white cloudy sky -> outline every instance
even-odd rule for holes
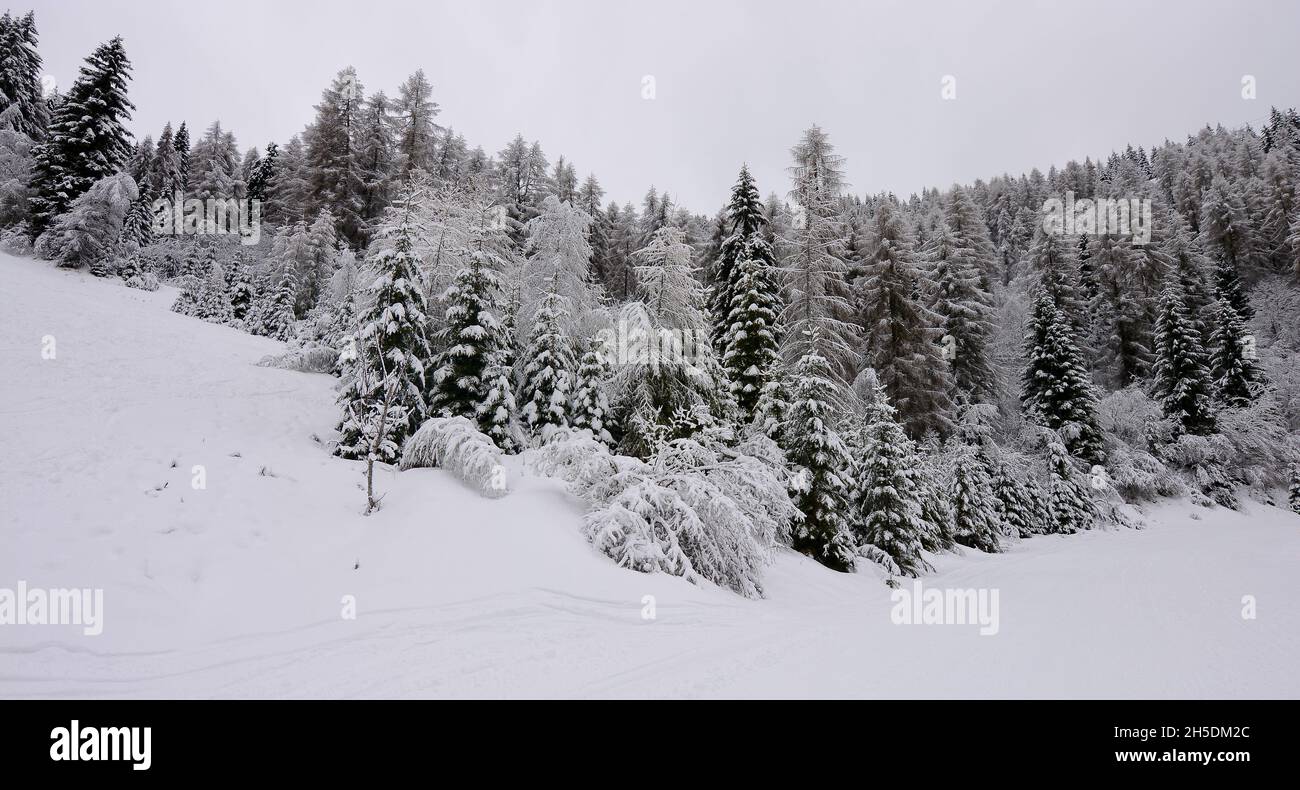
[[[710,213],[721,205],[742,161],[751,163],[763,192],[788,190],[788,149],[813,122],[823,125],[847,160],[848,178],[855,192],[912,191],[1101,154],[1126,144],[1181,138],[1208,121],[1230,125],[1262,120],[1271,105],[1300,105],[1300,4],[1290,0],[1088,0],[1084,2],[936,2],[712,0],[622,2],[618,0],[405,0],[223,0],[211,3],[126,0],[18,0],[15,11],[35,8],[47,70],[66,87],[82,58],[102,40],[121,33],[136,71],[130,94],[138,108],[132,129],[155,136],[168,119],[201,129],[218,117],[243,146],[286,140],[309,121],[320,92],[340,68],[353,64],[367,90],[384,89],[391,97],[407,74],[422,66],[434,84],[442,121],[493,153],[518,132],[541,143],[553,162],[561,154],[598,176],[613,199],[637,201],[652,183],[695,210]],[[943,75],[956,77],[956,100],[941,100]],[[1241,98],[1243,75],[1255,76],[1257,100]],[[656,98],[642,99],[643,76],[656,77]]]

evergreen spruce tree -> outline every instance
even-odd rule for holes
[[[752,419],[761,399],[780,367],[781,330],[778,321],[783,307],[770,247],[760,233],[756,232],[744,244],[733,271],[732,304],[724,337],[722,362],[734,396],[744,416]]]
[[[985,459],[975,447],[961,445],[952,460],[952,479],[949,498],[951,505],[952,531],[956,542],[985,552],[994,553],[1001,551],[999,535],[1002,531],[998,514],[994,501],[992,483]]]
[[[1239,315],[1229,300],[1220,298],[1213,314],[1214,325],[1211,335],[1211,344],[1213,349],[1212,368],[1215,394],[1220,403],[1231,408],[1247,407],[1257,398],[1264,377],[1255,357],[1253,339],[1248,337]]]
[[[34,13],[30,12],[21,17],[12,17],[7,11],[0,20],[0,128],[10,128],[36,141],[42,140],[46,134],[50,113],[42,91],[42,60],[38,50],[38,39]]]
[[[482,253],[470,255],[467,265],[459,271],[452,286],[442,295],[441,301],[447,305],[444,324],[439,337],[440,352],[435,356],[431,369],[429,403],[432,416],[476,418],[478,406],[485,400],[489,386],[488,369],[495,361],[503,329],[497,317],[500,287],[496,274]]]
[[[276,168],[279,154],[278,145],[273,141],[266,146],[266,154],[258,159],[256,164],[251,170],[247,180],[247,198],[251,201],[263,202],[267,200],[270,193],[272,179]]]
[[[1155,336],[1155,363],[1153,369],[1153,397],[1160,402],[1165,416],[1177,420],[1181,430],[1194,435],[1207,435],[1215,432],[1216,420],[1211,404],[1211,388],[1208,364],[1199,334],[1191,321],[1176,284],[1172,283],[1162,293]]]
[[[93,51],[82,67],[78,78],[68,91],[49,125],[47,140],[36,149],[35,196],[32,202],[32,236],[37,236],[96,182],[113,175],[123,168],[132,152],[131,136],[124,125],[134,107],[127,97],[127,86],[131,68],[119,36]]]
[[[1231,183],[1222,175],[1215,175],[1209,188],[1203,196],[1199,224],[1200,231],[1207,249],[1211,250],[1219,260],[1233,272],[1238,273],[1260,263],[1258,246],[1246,203],[1236,183]],[[1242,305],[1235,305],[1240,312]]]
[[[883,388],[877,388],[874,401],[868,409],[862,447],[856,475],[856,506],[861,523],[860,542],[873,545],[887,553],[905,576],[915,576],[930,568],[921,555],[923,537],[929,528],[922,517],[921,498],[923,494],[917,480],[914,446],[894,417],[894,411]]]
[[[789,416],[785,433],[787,460],[799,470],[791,497],[805,518],[794,527],[793,547],[833,569],[847,571],[853,569],[855,550],[850,519],[852,494],[855,484],[851,473],[853,462],[849,449],[834,427],[838,420],[835,404],[838,394],[828,362],[816,353],[803,356],[794,371]],[[810,338],[809,347],[815,348],[818,338]]]
[[[1103,459],[1102,435],[1096,417],[1097,396],[1069,330],[1068,321],[1047,292],[1040,292],[1028,322],[1024,348],[1028,361],[1022,377],[1021,403],[1030,419],[1051,429],[1060,431],[1066,438],[1071,452],[1094,464]]]
[[[710,283],[708,304],[713,324],[712,339],[718,355],[725,355],[724,341],[729,325],[735,293],[734,289],[735,269],[740,254],[750,236],[762,232],[766,223],[761,199],[747,166],[742,166],[738,180],[733,189],[720,230],[724,232],[716,260],[709,271]]]
[[[1220,255],[1216,258],[1214,273],[1214,295],[1217,300],[1226,300],[1232,307],[1239,319],[1246,323],[1254,319],[1255,312],[1248,299],[1239,276],[1237,267],[1226,256]]]
[[[564,332],[562,324],[567,313],[566,298],[558,292],[558,281],[554,281],[537,309],[529,341],[523,373],[522,416],[533,439],[543,438],[547,426],[566,427],[569,422],[569,394],[572,387],[573,355],[570,337]]]
[[[234,316],[224,274],[214,258],[209,261],[207,276],[203,279],[197,296],[196,317],[216,324],[229,324]]]
[[[249,265],[238,255],[232,263],[231,275],[228,279],[232,318],[237,321],[244,321],[248,316],[257,296],[255,284]]]
[[[377,275],[369,290],[373,299],[355,339],[356,358],[352,375],[341,391],[340,400],[345,412],[339,427],[341,437],[335,453],[345,458],[360,459],[370,455],[375,444],[373,423],[368,422],[377,404],[397,407],[397,419],[382,422],[383,452],[379,460],[394,461],[404,440],[416,430],[428,413],[425,397],[425,373],[431,354],[425,331],[427,304],[420,286],[412,214],[418,195],[408,194],[394,210],[392,221],[382,230],[383,237],[392,237],[392,244],[382,244],[370,262]]]
[[[292,336],[296,319],[294,309],[298,289],[295,271],[292,266],[283,266],[277,284],[272,291],[266,294],[266,302],[258,311],[259,324],[256,328],[256,333],[278,340],[287,340]]]
[[[191,145],[190,134],[186,123],[182,122],[176,132],[173,143],[177,159],[178,175],[178,188],[187,194],[191,184]]]
[[[898,209],[888,199],[877,207],[872,223],[872,231],[858,286],[862,317],[867,333],[866,361],[876,372],[908,433],[915,438],[933,430],[943,434],[952,430],[950,391],[952,384],[940,347],[944,319],[920,303],[921,276],[912,247],[911,235]],[[979,377],[988,365],[986,361],[970,367],[975,385],[982,389],[990,383]],[[982,324],[982,318],[965,325],[975,333]],[[958,320],[963,321],[971,315],[963,311]],[[964,278],[968,271],[962,268],[960,275]]]
[[[606,383],[609,373],[600,352],[593,346],[584,353],[579,363],[570,411],[570,423],[573,428],[590,430],[595,438],[608,445],[613,445],[613,439],[607,425],[610,419],[610,410],[606,393]]]
[[[1040,230],[1036,235],[1028,253],[1028,263],[1032,271],[1037,271],[1040,287],[1051,296],[1056,305],[1066,316],[1076,337],[1085,337],[1088,329],[1087,297],[1082,293],[1077,272],[1079,267],[1074,266],[1070,258],[1070,247],[1061,236]]]
[[[1015,537],[1027,537],[1037,531],[1034,517],[1025,486],[1013,472],[1004,458],[1000,458],[993,469],[992,488],[994,509],[998,520],[1003,528],[1003,534]]]
[[[931,270],[929,307],[941,322],[944,358],[947,363],[955,392],[971,402],[987,402],[993,398],[996,388],[996,377],[989,356],[988,343],[993,331],[992,316],[993,308],[991,295],[980,285],[980,272],[971,254],[957,246],[957,239],[945,223],[940,225],[925,253]]]
[[[1090,528],[1095,520],[1095,509],[1085,488],[1080,484],[1064,444],[1052,436],[1047,443],[1048,461],[1051,483],[1048,501],[1049,518],[1048,533],[1067,534]]]

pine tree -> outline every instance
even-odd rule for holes
[[[92,267],[111,258],[116,251],[128,215],[133,204],[139,197],[134,181],[124,172],[99,180],[74,200],[67,210],[36,240],[35,253],[43,259],[58,261],[60,266],[71,268]],[[108,272],[98,267],[94,272],[103,277]]]
[[[130,64],[126,57],[121,38],[117,37],[97,48],[87,59],[78,78],[65,96],[48,128],[48,138],[37,148],[35,181],[37,195],[32,202],[32,235],[38,235],[95,183],[118,172],[126,163],[132,151],[131,136],[124,125],[134,107],[127,97],[127,82],[130,76]]]
[[[494,363],[502,331],[497,315],[500,287],[496,274],[482,253],[471,255],[465,267],[458,273],[452,286],[440,298],[447,305],[444,324],[439,336],[439,345],[442,349],[434,358],[430,380],[430,409],[433,416],[474,418],[478,407],[485,399],[489,386],[488,369]]]
[[[273,291],[265,295],[267,300],[258,310],[258,324],[255,328],[255,333],[279,340],[288,340],[293,334],[295,323],[294,305],[297,299],[298,285],[294,267],[286,265],[281,268],[279,280]]]
[[[1052,436],[1047,443],[1048,461],[1051,483],[1048,502],[1049,517],[1048,532],[1056,534],[1069,534],[1091,527],[1095,519],[1095,509],[1085,488],[1079,483],[1070,458],[1063,443]]]
[[[232,263],[231,275],[228,279],[232,318],[237,321],[244,321],[248,316],[257,296],[252,273],[248,264],[238,255]]]
[[[247,180],[247,196],[250,201],[267,201],[270,192],[279,154],[278,145],[273,141],[266,146],[266,154],[260,158],[252,169]]]
[[[986,462],[981,453],[974,447],[960,446],[952,462],[952,479],[949,497],[951,505],[952,529],[954,538],[957,543],[986,552],[995,553],[1001,551],[999,536],[1001,530],[990,477]]]
[[[761,199],[747,166],[742,166],[738,180],[733,190],[723,221],[725,236],[720,245],[717,258],[710,268],[709,308],[713,321],[712,339],[719,356],[725,356],[724,339],[729,326],[734,296],[735,268],[741,251],[750,236],[763,230],[766,224]]]
[[[355,339],[356,358],[352,375],[339,396],[345,412],[339,427],[341,437],[335,453],[345,458],[360,459],[371,455],[376,444],[373,423],[370,418],[378,404],[398,407],[394,421],[383,420],[380,433],[384,449],[378,460],[393,461],[402,443],[428,415],[425,397],[425,371],[432,355],[424,332],[427,304],[419,283],[412,213],[421,195],[409,192],[393,210],[391,219],[381,230],[381,237],[392,241],[378,246],[370,263],[377,276],[369,288],[371,303]]]
[[[921,497],[923,493],[918,483],[913,445],[895,419],[893,409],[883,388],[877,388],[874,401],[868,411],[864,434],[864,441],[856,475],[856,506],[862,525],[860,535],[862,542],[876,546],[888,554],[904,575],[915,576],[930,568],[921,555],[923,537],[929,528],[922,517]]]
[[[178,184],[180,190],[187,193],[192,182],[191,173],[191,145],[190,134],[186,123],[182,122],[176,132],[174,139],[174,146],[177,158],[178,172],[179,179]]]
[[[1203,197],[1199,225],[1205,246],[1214,253],[1219,260],[1234,272],[1240,272],[1259,263],[1259,250],[1254,230],[1251,226],[1245,201],[1235,183],[1230,183],[1221,175],[1215,175],[1209,189]]]
[[[1088,329],[1087,310],[1088,296],[1083,293],[1076,272],[1084,265],[1074,266],[1070,256],[1070,246],[1059,235],[1039,230],[1028,253],[1028,265],[1037,274],[1040,287],[1051,296],[1055,304],[1066,316],[1076,337],[1084,337]],[[1080,238],[1086,240],[1086,235]]]
[[[361,182],[361,203],[360,216],[367,230],[382,217],[383,210],[388,202],[395,161],[395,143],[393,137],[393,122],[387,97],[383,92],[377,92],[369,98],[360,122],[358,145],[358,159]]]
[[[19,18],[6,13],[0,19],[0,128],[9,128],[39,142],[45,138],[50,118],[49,108],[44,98],[41,84],[42,60],[38,50],[38,39],[34,13],[30,12]]]
[[[1182,217],[1176,212],[1170,211],[1166,217],[1172,229],[1164,241],[1165,251],[1172,263],[1172,273],[1177,282],[1191,322],[1201,336],[1203,341],[1208,340],[1205,317],[1207,309],[1213,304],[1214,300],[1207,282],[1208,262],[1196,240],[1192,237]]]
[[[1160,402],[1165,416],[1177,420],[1182,431],[1196,435],[1207,435],[1215,431],[1216,422],[1211,403],[1211,386],[1207,359],[1198,333],[1191,321],[1176,284],[1170,284],[1162,293],[1155,337],[1155,362],[1153,370],[1153,397]]]
[[[911,234],[893,203],[887,199],[878,206],[872,222],[871,235],[858,286],[859,304],[863,305],[863,322],[867,330],[866,360],[879,377],[909,434],[915,438],[931,430],[946,433],[952,429],[950,414],[952,406],[948,393],[952,383],[939,344],[943,319],[920,302],[921,275],[912,246]],[[973,334],[976,324],[967,324]]]
[[[925,255],[930,267],[931,292],[928,307],[939,319],[942,332],[944,354],[955,392],[972,402],[986,402],[992,399],[996,390],[996,379],[987,348],[993,329],[991,318],[993,311],[991,295],[980,285],[980,272],[969,253],[958,247],[956,238],[944,222],[932,239]],[[868,257],[868,271],[874,262]]]
[[[150,192],[160,198],[174,200],[176,192],[182,188],[179,157],[174,145],[174,134],[171,124],[167,123],[157,142],[149,184]]]
[[[1239,315],[1228,299],[1220,298],[1213,314],[1214,325],[1211,335],[1211,345],[1213,349],[1212,368],[1215,380],[1214,388],[1218,401],[1229,408],[1239,408],[1249,406],[1258,395],[1264,377],[1255,358],[1253,339],[1247,335]]]
[[[608,427],[610,412],[606,390],[606,383],[609,373],[600,351],[594,345],[583,354],[579,362],[570,409],[570,423],[573,428],[590,430],[596,439],[608,445],[613,445],[613,439]]]
[[[991,240],[979,206],[967,191],[955,184],[944,208],[944,221],[952,238],[952,247],[956,255],[962,259],[966,268],[972,268],[979,273],[981,289],[988,291],[997,274],[999,256]]]
[[[1068,321],[1047,293],[1041,291],[1028,322],[1024,348],[1028,361],[1022,377],[1021,404],[1031,420],[1062,433],[1072,453],[1091,462],[1097,463],[1103,458],[1102,437],[1096,416],[1097,395],[1069,330]]]
[[[723,366],[726,370],[732,393],[744,417],[751,419],[758,411],[759,404],[781,367],[780,351],[782,335],[779,319],[783,306],[770,246],[760,233],[754,233],[741,251],[733,275],[731,311],[723,341]]]
[[[398,96],[393,106],[393,120],[396,131],[396,143],[397,171],[400,181],[409,182],[413,172],[418,169],[428,172],[432,170],[437,136],[440,127],[433,121],[439,112],[439,105],[432,100],[432,87],[422,70],[417,70],[400,87]]]
[[[858,337],[850,296],[840,223],[838,202],[844,185],[842,172],[843,158],[837,155],[825,132],[815,125],[806,131],[792,150],[792,189],[790,196],[796,207],[796,221],[789,223],[780,239],[786,250],[784,271],[788,296],[781,321],[786,331],[782,352],[787,365],[793,365],[806,356],[818,356],[826,361],[840,387],[846,387],[856,370]],[[820,344],[816,349],[806,346],[814,340]]]
[[[817,354],[807,354],[800,360],[794,371],[789,418],[785,434],[788,461],[799,470],[791,497],[805,518],[794,527],[793,548],[834,569],[843,571],[852,570],[856,552],[849,518],[854,481],[851,474],[853,463],[849,449],[833,426],[839,421],[835,404],[838,398],[829,363]],[[818,338],[810,338],[808,347],[817,348]]]
[[[1227,256],[1220,255],[1216,258],[1214,273],[1214,295],[1217,300],[1227,300],[1241,321],[1246,322],[1253,320],[1255,313],[1244,290],[1236,267]]]
[[[567,312],[567,299],[559,293],[557,278],[552,283],[536,312],[528,347],[523,375],[522,399],[524,403],[522,415],[532,437],[542,439],[548,426],[564,427],[568,425],[569,394],[572,388],[573,356],[570,337],[564,332],[562,325]]]
[[[992,480],[993,506],[998,521],[1003,527],[1003,533],[1015,537],[1028,537],[1038,531],[1026,488],[1012,471],[1005,458],[1000,458],[994,468]]]
[[[349,66],[338,73],[328,88],[322,94],[320,103],[316,107],[317,117],[305,134],[308,193],[306,211],[310,216],[326,206],[335,220],[335,231],[353,245],[358,245],[363,235],[363,177],[358,157],[358,141],[364,104],[364,89],[357,77],[355,69]]]
[[[511,367],[503,362],[504,356],[499,350],[485,370],[484,377],[486,388],[483,400],[478,404],[475,415],[481,432],[492,440],[504,452],[514,454],[523,448],[523,438],[517,422],[518,409],[514,395],[513,374]]]
[[[212,255],[209,261],[207,276],[203,280],[198,294],[195,317],[217,324],[229,324],[233,318],[232,306],[223,271]]]

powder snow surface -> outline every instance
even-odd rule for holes
[[[840,575],[784,550],[767,572],[768,599],[750,602],[726,591],[618,569],[578,534],[581,509],[557,482],[529,475],[511,458],[512,494],[487,501],[438,469],[379,473],[384,509],[365,518],[362,464],[330,458],[326,448],[337,419],[333,378],[255,366],[284,345],[168,312],[174,290],[146,293],[28,259],[0,255],[0,586],[103,588],[105,630],[92,638],[74,626],[0,625],[0,697],[1300,697],[1300,517],[1253,503],[1245,514],[1173,502],[1144,512],[1148,528],[1033,538],[1000,555],[939,555],[925,587],[998,589],[999,633],[982,637],[976,625],[894,625],[889,592],[875,573]],[[1256,619],[1243,619],[1243,596],[1255,596]],[[344,596],[355,596],[357,617],[342,618]],[[55,338],[56,358],[41,358],[46,335]],[[206,471],[206,490],[192,487],[196,465]],[[645,595],[654,597],[654,619],[643,619]]]

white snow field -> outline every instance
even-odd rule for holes
[[[767,572],[768,599],[748,601],[724,590],[617,569],[578,534],[580,509],[557,482],[526,475],[512,458],[512,494],[485,500],[440,470],[384,471],[377,484],[386,494],[381,512],[363,517],[362,464],[330,458],[325,446],[337,421],[332,378],[255,366],[282,344],[168,312],[174,290],[146,293],[32,260],[0,255],[0,588],[103,588],[103,633],[94,637],[71,625],[0,625],[0,697],[1189,697],[1300,698],[1300,516],[1253,504],[1246,515],[1173,503],[1145,512],[1148,528],[1028,539],[1001,555],[943,555],[923,584],[934,588],[996,588],[1000,605],[997,634],[982,636],[978,625],[894,625],[890,592],[875,573],[840,575],[784,550]],[[356,596],[356,619],[343,618],[343,596]],[[206,490],[191,487],[196,464],[206,468]],[[1243,596],[1254,596],[1256,618],[1243,617]],[[41,356],[46,335],[55,338],[55,359]],[[646,595],[654,596],[654,619],[643,619]]]

